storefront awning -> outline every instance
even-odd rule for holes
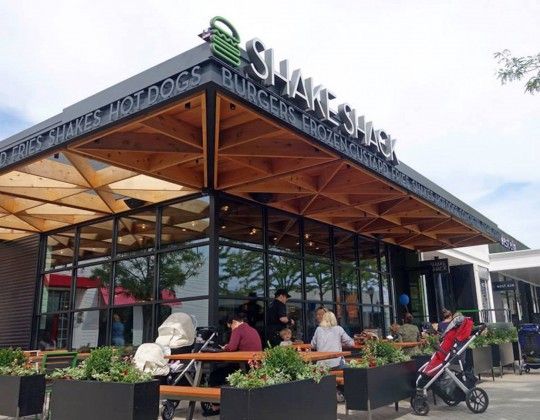
[[[491,254],[490,255],[490,272],[498,272],[501,274],[514,279],[524,281],[540,287],[540,250],[524,250]]]

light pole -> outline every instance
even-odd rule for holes
[[[371,318],[370,327],[373,328],[374,328],[374,314],[373,299],[375,291],[374,287],[373,286],[369,286],[367,289],[368,294],[370,299],[371,309]]]

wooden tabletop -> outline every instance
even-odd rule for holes
[[[187,361],[192,360],[212,362],[247,362],[250,360],[261,360],[265,352],[236,351],[238,352],[196,353],[187,353],[168,356],[168,360],[182,360]],[[299,352],[300,356],[306,361],[310,361],[310,362],[335,358],[350,356],[352,352],[321,352],[312,351],[308,352]]]

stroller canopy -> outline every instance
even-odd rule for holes
[[[175,349],[193,345],[195,340],[196,326],[192,317],[186,313],[178,312],[170,315],[158,329],[158,336],[155,342],[163,346]]]

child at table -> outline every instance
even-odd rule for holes
[[[290,346],[293,344],[292,337],[292,333],[291,329],[287,328],[283,328],[279,333],[282,341],[281,340],[280,346]]]

